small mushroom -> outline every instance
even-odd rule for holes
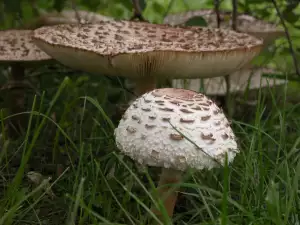
[[[231,128],[227,126],[228,121],[217,105],[202,94],[189,90],[170,88],[162,88],[153,90],[142,95],[137,101],[138,108],[129,107],[126,112],[127,115],[141,115],[141,124],[135,124],[136,134],[140,133],[147,136],[147,145],[143,140],[131,135],[127,135],[124,131],[133,123],[128,120],[121,120],[118,126],[115,130],[115,137],[117,146],[122,152],[138,162],[143,162],[145,166],[150,166],[161,167],[162,171],[158,185],[158,192],[170,217],[172,217],[178,190],[174,190],[170,187],[161,187],[167,184],[180,184],[182,173],[189,168],[201,170],[205,168],[210,169],[225,164],[225,155],[228,154],[228,162],[232,162],[235,156],[239,151],[235,139],[227,138],[230,136],[235,137]],[[183,104],[187,104],[187,109],[193,111],[189,116],[195,121],[192,123],[182,123],[181,118],[186,116],[186,113],[182,112],[180,106],[172,103],[176,98],[180,98]],[[199,95],[203,102],[210,102],[208,111],[201,111],[192,109],[193,105],[187,103],[199,101]],[[144,129],[149,113],[156,113],[158,119],[152,121],[156,126],[151,129]],[[154,101],[164,100],[166,107],[170,107],[174,111],[167,112],[161,111],[159,106]],[[151,112],[145,112],[141,109],[146,105],[151,107]],[[154,208],[153,210],[161,220],[163,215]],[[169,123],[162,120],[167,113],[169,119]],[[151,103],[145,103],[142,98],[152,99]],[[211,116],[205,122],[201,119],[206,116]],[[215,121],[219,121],[219,126],[214,125]],[[215,115],[215,111],[221,112]],[[155,151],[155,157],[152,156]]]
[[[51,57],[45,53],[35,45],[32,41],[32,30],[4,30],[0,32],[0,63],[11,66],[11,72],[9,78],[8,84],[5,86],[11,89],[9,93],[8,103],[9,105],[9,110],[11,114],[16,114],[24,111],[25,97],[24,85],[25,69],[26,67],[30,67],[34,65],[39,65],[43,63],[51,61]],[[21,115],[12,117],[7,121],[6,128],[8,128],[8,133],[10,137],[16,137],[19,132],[23,129],[25,124],[25,120],[24,115]]]

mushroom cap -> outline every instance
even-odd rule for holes
[[[55,59],[69,67],[97,74],[102,73],[108,75],[119,75],[131,78],[139,78],[143,76],[182,78],[222,76],[232,72],[242,67],[259,54],[262,46],[262,41],[249,35],[227,30],[223,30],[199,27],[174,27],[167,25],[152,24],[143,22],[127,21],[105,21],[94,24],[66,24],[47,27],[42,27],[34,31],[34,39],[36,44]]]
[[[264,44],[267,44],[271,42],[280,37],[285,36],[285,31],[272,23],[261,20],[249,15],[245,14],[239,14],[237,17],[237,30],[241,32],[250,34],[256,37],[264,39]],[[209,27],[217,27],[217,23],[215,11],[211,9],[203,9],[201,10],[195,10],[173,14],[170,14],[164,18],[164,23],[174,25],[181,25],[185,23],[190,19],[197,16],[202,16],[207,22]],[[220,27],[226,29],[231,29],[232,20],[231,19],[231,11],[220,11],[220,16],[221,22]]]
[[[29,30],[4,30],[0,32],[0,63],[16,63],[14,62],[23,63],[31,63],[45,61],[52,58],[40,49],[33,43],[32,38],[33,31]]]
[[[286,80],[274,78],[262,77],[264,73],[272,74],[273,73],[279,73],[274,70],[270,68],[254,68],[252,69],[243,69],[235,72],[229,76],[230,82],[230,92],[233,93],[244,92],[248,89],[249,90],[255,90],[261,88],[265,88],[278,86],[286,84],[287,82]],[[226,85],[225,77],[216,77],[214,78],[208,78],[203,80],[204,93],[208,95],[217,95],[222,96],[226,95],[227,90]],[[176,88],[184,88],[198,92],[201,87],[201,80],[199,79],[187,80],[177,79],[172,80],[172,86]]]
[[[203,169],[211,169],[220,165],[224,164],[226,152],[228,156],[228,162],[232,162],[238,150],[234,134],[227,119],[223,113],[214,102],[202,94],[190,90],[170,88],[163,88],[151,91],[138,98],[129,106],[115,131],[115,138],[117,146],[122,152],[141,164],[174,169],[183,171],[188,168]]]

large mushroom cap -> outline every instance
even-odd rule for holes
[[[67,24],[40,28],[34,31],[34,35],[35,43],[42,49],[54,58],[67,66],[93,73],[102,73],[110,75],[118,75],[136,78],[143,76],[168,77],[178,78],[207,77],[221,76],[232,72],[242,67],[257,55],[261,51],[262,41],[248,35],[228,30],[222,30],[199,27],[187,27],[185,28],[131,21],[107,21],[94,24],[85,24],[81,25]]]
[[[247,90],[255,90],[261,88],[265,88],[278,86],[286,84],[287,82],[286,80],[274,78],[262,77],[266,73],[275,75],[276,71],[270,68],[254,68],[252,69],[243,69],[235,72],[229,76],[230,82],[230,93],[236,93],[240,92],[243,93]],[[212,78],[203,79],[204,93],[208,95],[214,95],[225,96],[227,92],[226,82],[224,77],[216,77]],[[186,80],[178,79],[174,79],[172,82],[172,86],[176,88],[184,88],[198,92],[201,87],[201,79]]]
[[[205,168],[210,169],[218,165],[217,161],[222,165],[225,160],[225,153],[228,153],[228,162],[232,161],[238,151],[237,145],[234,134],[225,116],[215,103],[202,94],[187,90],[170,88],[154,90],[143,95],[134,101],[127,110],[124,115],[115,131],[115,135],[117,146],[124,153],[142,164],[179,170],[184,170],[188,168],[192,168],[201,169]]]
[[[237,30],[241,32],[250,34],[255,36],[259,38],[263,38],[265,43],[265,44],[271,42],[277,38],[285,35],[284,30],[280,28],[276,25],[272,23],[261,20],[249,15],[245,14],[239,14],[237,17]],[[216,28],[217,26],[216,14],[215,14],[214,10],[208,9],[201,10],[196,10],[185,12],[178,13],[169,15],[164,18],[164,23],[174,25],[181,25],[185,23],[190,19],[194,17],[200,16],[204,18],[208,24],[208,26]],[[220,26],[221,28],[230,29],[232,23],[231,16],[231,12],[227,11],[221,11],[220,14],[221,23]]]
[[[0,63],[12,63],[16,62],[21,63],[31,63],[43,61],[52,59],[52,58],[40,49],[33,43],[32,38],[33,31],[29,30],[5,30],[0,32]]]

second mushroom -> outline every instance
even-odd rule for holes
[[[182,172],[190,168],[199,170],[206,169],[211,169],[220,165],[225,165],[226,154],[230,163],[238,152],[237,145],[234,134],[227,119],[223,113],[213,101],[209,99],[204,95],[190,90],[170,88],[164,88],[162,89],[156,89],[143,95],[135,100],[126,111],[118,126],[115,130],[115,137],[117,146],[122,152],[143,165],[153,166],[162,168],[162,173],[158,185],[159,196],[163,201],[164,206],[169,216],[172,217],[177,197],[177,191],[172,191],[172,187],[165,187],[166,184],[173,184],[178,185],[181,181]],[[154,211],[161,220],[163,216],[161,213],[154,209]]]
[[[11,67],[11,71],[6,88],[10,89],[8,101],[7,101],[10,114],[19,114],[18,116],[14,116],[7,120],[6,127],[8,129],[8,133],[10,137],[17,137],[21,131],[25,129],[26,119],[21,113],[25,111],[25,68],[44,63],[51,61],[51,57],[38,48],[32,41],[32,34],[33,34],[31,30],[2,30],[0,33],[0,63],[7,65]]]

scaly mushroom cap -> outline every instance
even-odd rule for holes
[[[12,63],[16,62],[25,63],[30,63],[44,61],[52,58],[40,49],[33,43],[32,38],[33,31],[29,30],[5,30],[0,32],[0,63]]]
[[[234,134],[225,116],[215,103],[202,94],[187,90],[171,88],[163,88],[154,90],[143,95],[134,101],[127,110],[124,115],[115,131],[115,137],[118,148],[124,153],[141,164],[160,167],[170,168],[178,170],[184,170],[188,168],[192,168],[201,169],[205,168],[210,169],[224,163],[226,152],[228,155],[228,162],[232,161],[238,151],[237,145]]]
[[[261,88],[265,88],[278,86],[283,85],[287,83],[287,81],[282,79],[262,77],[262,75],[266,73],[271,74],[275,74],[276,72],[275,70],[268,68],[256,68],[254,69],[246,69],[240,70],[235,72],[229,76],[230,80],[230,92],[233,93],[241,92],[243,93],[247,90],[255,90]],[[208,78],[203,80],[204,93],[208,95],[217,95],[222,96],[226,95],[227,90],[226,87],[226,82],[224,77],[217,77],[213,78]],[[201,87],[201,79],[186,80],[178,79],[174,79],[172,82],[172,86],[176,88],[183,88],[191,90],[198,92]]]
[[[46,52],[61,63],[73,68],[78,69],[97,74],[101,73],[109,75],[119,75],[134,78],[138,78],[146,76],[182,78],[222,76],[232,72],[242,67],[256,56],[261,51],[262,41],[248,35],[228,30],[222,30],[197,27],[188,27],[184,28],[140,22],[128,21],[108,21],[95,24],[85,24],[81,25],[67,24],[40,28],[34,31],[34,38],[37,45]]]
[[[263,38],[265,43],[266,44],[271,42],[277,38],[281,37],[285,35],[285,33],[283,29],[277,27],[275,24],[260,20],[252,16],[245,14],[239,14],[237,17],[237,30],[241,32],[250,34],[259,38]],[[190,19],[197,16],[202,16],[207,22],[209,27],[213,27],[216,28],[217,26],[216,14],[215,14],[214,10],[208,9],[204,9],[202,10],[197,10],[179,13],[167,15],[164,19],[164,23],[174,25],[181,25],[185,23]],[[221,22],[220,27],[226,29],[231,29],[231,12],[227,11],[221,11],[220,16]]]

